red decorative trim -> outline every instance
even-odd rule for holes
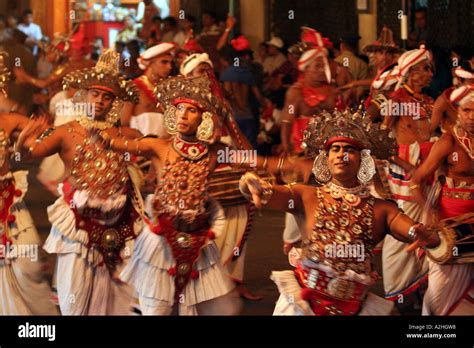
[[[199,276],[199,271],[193,269],[194,265],[198,258],[201,249],[205,244],[208,239],[210,231],[207,221],[203,222],[203,228],[189,233],[180,232],[174,229],[173,224],[173,217],[167,214],[163,214],[158,219],[158,226],[150,226],[152,230],[160,231],[157,233],[165,238],[172,252],[173,257],[175,261],[175,266],[169,269],[167,273],[175,278],[175,297],[177,300],[190,279],[197,279]],[[144,221],[150,225],[150,221],[147,219]]]
[[[338,142],[345,142],[357,147],[358,150],[360,150],[364,148],[359,142],[354,139],[347,137],[339,136],[335,136],[337,137],[332,137],[327,140],[325,145],[325,149],[328,150],[333,143]]]
[[[134,79],[133,82],[149,99],[153,100],[155,104],[159,102],[158,101],[152,89],[150,89],[150,83],[145,75],[143,75],[139,77]]]

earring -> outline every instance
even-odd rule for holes
[[[375,164],[374,160],[373,159],[370,154],[370,150],[364,149],[361,152],[361,160],[360,167],[358,172],[357,177],[360,183],[364,185],[367,185],[375,174],[376,173]]]
[[[204,112],[202,116],[202,120],[200,124],[197,129],[197,136],[196,134],[197,139],[201,141],[208,142],[211,138],[214,132],[214,123],[212,119],[212,114],[208,112]]]
[[[321,151],[317,157],[316,157],[314,162],[312,171],[315,177],[316,181],[317,181],[321,184],[325,184],[326,183],[330,180],[332,176],[329,169],[328,163],[328,159],[327,155],[325,151]]]
[[[112,104],[111,110],[107,113],[106,117],[106,121],[114,125],[116,124],[120,117],[120,111],[124,103],[119,99],[117,98],[116,97]]]
[[[172,135],[176,134],[177,133],[176,114],[177,109],[174,106],[170,106],[165,110],[164,115],[164,119],[165,127],[168,133]]]

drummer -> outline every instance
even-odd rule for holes
[[[438,186],[442,186],[438,206],[440,219],[460,217],[465,214],[474,212],[474,89],[474,85],[465,85],[452,92],[450,100],[458,109],[457,123],[444,133],[434,145],[426,160],[413,175],[410,188],[416,200],[424,207],[426,200],[423,194],[423,186],[432,175],[439,169],[445,169],[447,174],[438,178]],[[474,315],[474,281],[473,250],[463,250],[463,252],[470,254],[469,258],[464,255],[458,255],[459,248],[455,247],[453,253],[439,259],[452,259],[449,264],[439,264],[430,262],[428,289],[424,298],[423,315]],[[471,224],[463,235],[463,242],[474,240],[473,225]],[[459,243],[459,235],[456,242]],[[430,217],[434,216],[432,211]]]

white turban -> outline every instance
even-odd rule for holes
[[[450,98],[451,103],[452,103],[457,106],[460,106],[470,101],[474,101],[474,85],[468,84],[470,85],[464,85],[456,89],[451,93]]]
[[[466,70],[461,67],[457,67],[454,71],[454,74],[458,77],[459,77],[463,79],[474,79],[474,73],[471,72]]]
[[[379,90],[379,89],[384,90],[389,90],[394,84],[398,82],[398,72],[399,74],[398,66],[396,66],[391,69],[386,71],[379,75],[373,80],[372,84],[372,88]]]
[[[399,89],[408,75],[409,69],[419,63],[423,62],[425,60],[429,60],[431,63],[431,56],[430,52],[426,49],[424,45],[421,45],[419,49],[410,50],[401,55],[398,60],[398,65],[399,69],[398,73],[399,79],[399,83],[395,89]]]
[[[186,58],[183,62],[180,67],[180,74],[184,76],[186,76],[192,72],[198,65],[202,63],[206,63],[212,67],[213,69],[213,65],[207,53],[194,53]]]
[[[172,54],[176,46],[176,44],[172,43],[161,43],[151,47],[141,54],[137,59],[138,64],[140,68],[140,69],[145,70],[148,66],[151,60],[156,57],[163,54],[168,53]]]
[[[326,55],[328,54],[326,49],[322,47],[317,47],[307,51],[303,53],[298,62],[298,69],[303,73],[309,65],[315,60],[319,57],[322,57],[324,62],[325,67],[324,67],[327,80],[328,83],[331,83],[331,73],[328,60]]]

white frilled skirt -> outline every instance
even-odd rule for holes
[[[57,278],[57,289],[61,314],[66,315],[131,315],[134,300],[132,287],[119,280],[117,276],[130,259],[133,248],[133,240],[128,241],[121,253],[123,263],[119,265],[112,278],[103,262],[103,257],[95,248],[87,249],[88,238],[87,231],[76,229],[75,215],[61,195],[52,206],[48,207],[48,214],[52,229],[45,243],[44,248],[47,252],[57,254],[56,274]],[[134,227],[136,235],[142,228],[142,220],[137,220]]]
[[[52,293],[44,274],[42,261],[40,255],[40,239],[23,199],[28,187],[27,178],[28,172],[23,171],[13,173],[16,189],[22,190],[22,196],[16,198],[14,204],[11,209],[11,213],[16,217],[15,222],[11,224],[9,233],[12,243],[7,254],[5,249],[1,251],[6,257],[0,260],[0,315],[55,315],[59,314],[52,300]]]
[[[120,276],[122,280],[133,286],[138,295],[141,310],[144,315],[170,315],[176,307],[179,315],[238,315],[241,308],[241,300],[235,288],[234,282],[230,280],[220,261],[220,254],[214,241],[209,240],[206,245],[202,247],[194,268],[200,273],[196,279],[190,279],[177,302],[175,300],[175,279],[167,271],[176,265],[171,250],[165,237],[152,233],[147,224],[136,240],[132,259]],[[225,224],[223,211],[219,204],[211,199],[211,228],[218,239],[222,232]]]

